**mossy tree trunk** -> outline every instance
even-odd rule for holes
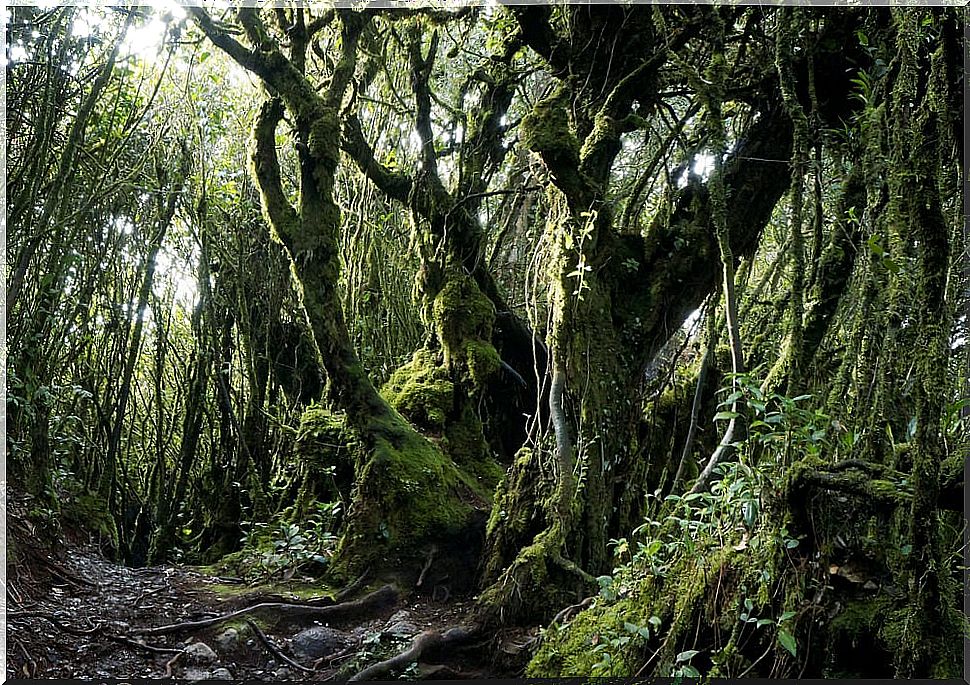
[[[486,608],[500,608],[507,617],[512,602],[528,614],[548,605],[541,596],[523,597],[524,578],[555,584],[536,564],[558,567],[558,580],[575,589],[609,567],[607,540],[635,526],[650,487],[636,438],[641,408],[634,400],[645,369],[673,331],[717,287],[719,256],[710,221],[710,199],[706,187],[692,184],[679,191],[668,218],[657,218],[644,236],[619,232],[605,194],[621,134],[637,124],[631,108],[635,93],[652,92],[665,52],[656,44],[626,71],[610,76],[613,89],[599,99],[565,86],[537,106],[521,124],[523,141],[541,157],[550,174],[550,204],[557,208],[548,225],[550,300],[553,322],[548,339],[552,371],[549,413],[556,446],[530,453],[538,470],[543,460],[553,459],[558,480],[544,496],[536,490],[518,491],[514,478],[507,480],[496,501],[504,504],[490,524],[486,579],[493,584],[484,597]],[[791,130],[776,101],[762,102],[759,120],[753,124],[726,163],[721,179],[733,200],[726,222],[738,256],[753,249],[772,209],[787,187],[788,177],[763,160],[786,159],[791,150]],[[657,28],[637,25],[638,41],[649,41]],[[525,28],[536,9],[529,8],[517,15]],[[688,41],[692,28],[690,23],[672,42]],[[556,49],[546,49],[550,60],[558,59]],[[532,42],[543,48],[539,38],[532,34]]]
[[[607,541],[631,530],[642,515],[646,495],[659,484],[647,482],[648,473],[674,472],[678,464],[650,464],[647,458],[673,460],[675,455],[636,444],[641,407],[633,401],[648,365],[670,336],[718,285],[720,259],[712,222],[710,182],[689,181],[640,235],[616,224],[606,190],[622,133],[637,127],[634,101],[642,112],[655,105],[648,94],[662,90],[662,68],[671,51],[691,41],[697,20],[712,21],[706,10],[680,18],[677,31],[668,29],[664,12],[625,18],[619,8],[588,14],[586,8],[514,8],[525,42],[548,61],[556,74],[584,74],[578,83],[596,83],[588,91],[563,77],[556,93],[537,104],[519,126],[523,143],[540,156],[549,174],[550,204],[558,209],[548,226],[550,300],[553,322],[548,339],[554,394],[550,407],[556,446],[526,454],[538,471],[560,470],[553,486],[532,480],[525,490],[515,468],[500,489],[488,532],[485,609],[500,609],[506,620],[520,610],[543,613],[548,584],[530,598],[522,589],[552,582],[545,570],[559,566],[558,580],[574,588],[609,567]],[[749,101],[756,113],[716,173],[727,200],[724,219],[734,260],[752,254],[777,202],[789,186],[794,127],[783,106],[774,65],[765,64],[757,96]],[[837,121],[850,110],[841,54],[834,48],[852,29],[848,23],[826,25],[825,50],[814,55],[815,80],[824,80],[833,87],[817,113],[822,121]],[[604,64],[576,47],[596,42],[582,32],[604,32],[639,48],[625,53],[629,62]],[[808,61],[803,54],[793,64],[795,95],[806,99]],[[572,13],[564,36],[550,29],[550,18],[558,12]],[[552,493],[568,488],[572,511],[563,517]]]
[[[866,100],[842,90],[840,99],[857,103],[851,126],[869,136],[860,146],[845,145],[849,171],[836,206],[835,228],[814,282],[816,303],[805,313],[800,361],[783,366],[775,386],[796,380],[800,392],[818,392],[824,399],[834,376],[833,398],[812,420],[832,434],[826,443],[787,446],[758,467],[771,478],[758,489],[758,513],[750,520],[726,510],[741,522],[723,540],[676,530],[679,520],[702,525],[703,511],[725,492],[700,506],[669,504],[657,515],[659,530],[642,541],[699,544],[694,550],[671,556],[646,553],[613,574],[613,597],[602,597],[563,631],[550,631],[526,673],[533,676],[622,675],[668,676],[686,668],[709,677],[957,677],[965,618],[960,615],[957,547],[962,521],[943,509],[957,505],[942,494],[953,480],[954,453],[947,454],[944,423],[946,397],[957,390],[947,372],[952,320],[947,300],[958,278],[949,271],[952,235],[951,200],[941,192],[960,154],[943,115],[951,101],[945,43],[936,39],[955,14],[946,10],[906,9],[839,16],[842,48],[862,43],[869,55],[858,62],[872,85]],[[803,346],[829,337],[834,323],[853,325],[840,333],[834,360]],[[871,392],[881,372],[903,365],[912,372],[908,379],[891,378],[882,394]],[[805,16],[805,10],[780,10],[782,28]],[[887,250],[878,244],[879,228],[892,232],[896,247]],[[870,149],[872,141],[887,141],[888,164]],[[743,447],[751,465],[757,453],[752,434]],[[816,66],[824,58],[825,40],[814,41]],[[863,433],[871,416],[879,418],[881,431]],[[784,357],[758,349],[755,363]],[[788,94],[808,106],[808,93],[798,88]],[[879,69],[884,55],[895,56],[893,68]],[[917,345],[918,357],[900,350],[902,343]],[[908,436],[908,443],[883,446],[895,436]],[[860,316],[874,319],[866,329],[855,326]],[[892,306],[893,316],[879,316],[879,308]],[[864,664],[857,658],[862,651],[873,656]]]
[[[444,420],[434,429],[445,438],[445,450],[458,462],[480,473],[489,472],[482,485],[493,488],[498,474],[488,442],[521,444],[525,437],[523,415],[531,412],[538,390],[534,381],[533,365],[544,363],[542,348],[535,345],[531,333],[503,299],[485,260],[485,234],[478,216],[492,176],[500,166],[508,150],[502,143],[507,126],[502,123],[512,99],[515,82],[509,63],[518,43],[509,39],[467,82],[462,93],[478,89],[481,105],[470,112],[462,141],[458,145],[458,178],[450,190],[441,179],[432,123],[432,73],[439,51],[438,33],[434,30],[426,46],[418,23],[409,23],[406,46],[410,84],[415,104],[414,124],[420,143],[418,170],[413,176],[380,164],[364,134],[359,118],[352,114],[345,119],[343,149],[371,181],[390,198],[407,207],[412,214],[421,261],[417,284],[424,318],[433,335],[426,352],[396,372],[387,387],[394,405],[413,421],[428,413],[415,394],[430,392]],[[478,408],[483,397],[498,413],[500,425],[482,426]],[[425,382],[439,382],[446,377],[453,388],[450,399],[432,391]],[[429,361],[442,372],[435,374],[426,367]],[[367,71],[372,76],[378,71],[373,61]]]
[[[355,71],[358,41],[370,18],[367,12],[337,11],[342,52],[332,69],[327,87],[319,94],[303,73],[308,45],[314,34],[336,18],[329,12],[307,25],[302,10],[295,10],[289,31],[290,53],[288,58],[269,34],[257,11],[246,7],[236,15],[253,47],[249,50],[212,21],[202,9],[192,13],[207,36],[237,62],[257,75],[273,96],[262,105],[253,127],[252,167],[259,186],[263,208],[274,235],[287,249],[295,281],[327,376],[327,399],[346,414],[348,422],[361,436],[364,451],[357,457],[354,495],[335,567],[341,572],[356,573],[371,565],[392,565],[399,555],[419,555],[424,542],[462,530],[471,517],[469,486],[453,462],[419,434],[387,403],[370,381],[349,339],[338,292],[340,211],[334,199],[334,179],[340,156],[340,106]],[[292,205],[284,192],[276,149],[276,130],[286,109],[293,127],[299,156],[299,205]]]

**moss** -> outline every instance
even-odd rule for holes
[[[491,375],[498,371],[501,365],[501,359],[496,349],[491,343],[479,340],[466,340],[462,346],[463,355],[468,369],[469,377],[474,387],[479,388],[483,387]]]
[[[554,673],[561,677],[598,675],[603,676],[617,676],[632,675],[636,669],[635,663],[629,660],[630,654],[622,650],[612,648],[611,639],[628,636],[634,641],[625,624],[640,625],[642,609],[640,593],[635,597],[627,597],[609,604],[599,598],[593,607],[580,613],[564,628],[559,627],[548,630],[540,647],[526,669],[525,677],[545,677]],[[602,662],[606,651],[610,653],[608,667],[597,666]],[[600,644],[608,645],[597,651]]]
[[[423,428],[438,431],[443,429],[453,403],[454,385],[448,378],[445,369],[437,362],[436,355],[430,350],[422,349],[415,352],[410,362],[395,371],[380,392],[391,406],[410,421]]]
[[[480,290],[474,280],[464,274],[448,279],[433,301],[432,312],[435,329],[442,346],[445,365],[452,369],[464,367],[469,371],[467,380],[474,388],[481,388],[488,376],[498,370],[500,363],[498,355],[490,342],[495,316],[495,306]]]
[[[334,412],[322,405],[314,404],[307,408],[302,415],[294,447],[294,452],[302,466],[302,480],[296,501],[286,519],[300,523],[308,512],[311,501],[328,501],[345,500],[349,497],[354,478],[355,463],[363,449],[363,444],[357,432],[348,424],[346,416],[341,412]]]
[[[456,420],[449,422],[445,431],[445,436],[441,443],[443,448],[461,468],[470,487],[484,500],[491,501],[496,487],[504,473],[504,469],[492,456],[483,433],[482,423],[471,404],[464,403],[461,410],[461,416]]]
[[[395,558],[420,557],[425,543],[458,535],[472,522],[474,510],[485,506],[470,488],[454,462],[429,441],[411,429],[400,415],[396,414],[373,419],[367,431],[374,443],[358,470],[355,497],[349,513],[349,532],[341,541],[334,564],[337,573],[358,574],[373,562],[393,563]]]
[[[533,110],[522,119],[520,126],[520,135],[526,148],[544,155],[564,164],[569,164],[574,168],[578,166],[580,155],[579,143],[570,128],[567,107],[567,94],[564,89],[546,100],[537,103]]]

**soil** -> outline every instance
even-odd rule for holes
[[[171,565],[134,569],[108,561],[94,544],[60,543],[56,551],[38,544],[26,550],[21,532],[8,571],[7,677],[12,678],[64,679],[153,678],[278,681],[343,679],[407,649],[418,632],[467,625],[472,604],[469,598],[448,598],[444,601],[414,593],[402,593],[397,602],[370,614],[331,622],[345,642],[341,650],[316,659],[292,649],[291,639],[300,631],[324,623],[307,619],[296,621],[276,620],[271,613],[252,618],[279,654],[273,654],[253,628],[240,619],[203,628],[166,634],[138,635],[142,629],[219,616],[263,601],[307,602],[288,593],[286,582],[254,593],[231,579],[213,577],[190,567]],[[483,636],[438,654],[429,654],[395,676],[406,679],[514,677],[519,674],[528,646],[535,643],[536,629],[519,630],[496,636]],[[285,663],[280,654],[304,667],[305,671]],[[206,646],[188,647],[198,641]],[[374,589],[371,585],[357,596]]]

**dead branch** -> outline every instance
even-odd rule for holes
[[[425,631],[416,636],[408,649],[388,659],[369,666],[351,677],[349,681],[377,680],[395,671],[403,670],[411,663],[417,661],[422,655],[431,650],[454,645],[468,640],[477,634],[478,627],[464,627],[458,626],[444,632],[432,631]]]
[[[318,606],[303,604],[271,603],[261,603],[236,611],[210,618],[136,630],[134,634],[149,635],[160,635],[202,629],[232,619],[255,614],[270,614],[293,619],[326,620],[338,620],[350,616],[357,616],[378,611],[396,603],[398,599],[398,591],[394,586],[386,585],[360,599],[329,606]]]

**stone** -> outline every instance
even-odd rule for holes
[[[224,668],[218,668],[211,672],[211,679],[218,680],[222,680],[227,681],[232,679],[232,673],[228,669]]]
[[[414,623],[410,621],[410,615],[407,611],[401,610],[390,617],[384,627],[383,632],[394,637],[407,638],[414,636],[421,631]]]
[[[221,652],[230,652],[237,648],[239,641],[239,632],[234,628],[229,627],[222,631],[214,638],[216,646]]]
[[[185,670],[183,678],[188,682],[196,682],[211,679],[211,675],[207,670],[191,667]]]
[[[208,664],[214,662],[218,659],[218,655],[206,644],[202,642],[195,642],[188,645],[184,648],[185,656],[188,663],[199,664]]]
[[[345,646],[348,640],[346,635],[341,631],[323,626],[315,626],[294,635],[291,641],[292,650],[309,658],[318,658],[330,655]]]

